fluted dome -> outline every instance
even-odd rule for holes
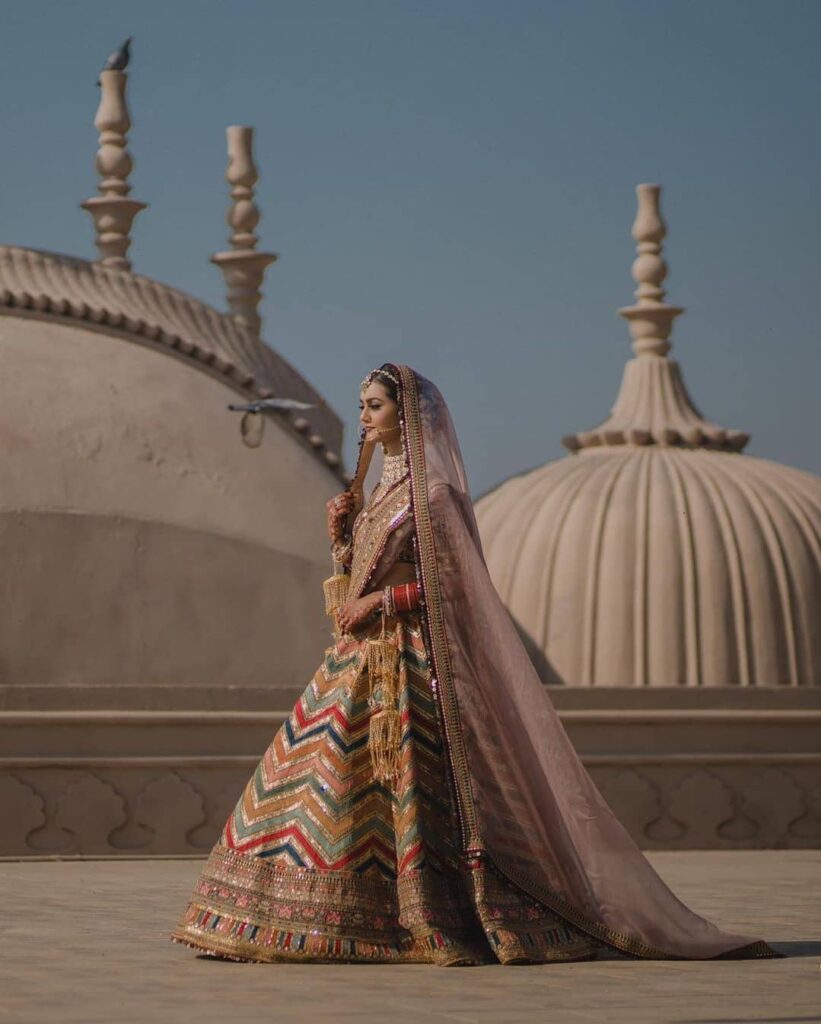
[[[545,681],[573,686],[778,686],[821,685],[821,482],[811,474],[739,453],[749,435],[705,421],[688,395],[678,365],[667,357],[670,324],[681,310],[665,305],[660,285],[667,271],[659,252],[664,230],[658,209],[658,187],[639,186],[639,217],[634,228],[640,255],[634,266],[638,304],[620,312],[631,322],[636,358],[628,363],[617,402],[607,422],[564,439],[573,454],[505,482],[477,501],[476,512],[488,564],[495,586],[526,637]]]
[[[706,685],[793,685],[821,682],[821,648],[814,609],[821,607],[817,542],[821,531],[821,487],[812,475],[761,459],[703,450],[624,446],[620,448],[591,448],[508,481],[478,502],[477,514],[491,577],[511,613],[542,654],[549,681],[581,686]]]

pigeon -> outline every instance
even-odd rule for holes
[[[313,408],[312,404],[288,398],[271,397],[254,401],[244,404],[229,404],[227,409],[244,412],[240,424],[240,431],[243,441],[248,447],[255,448],[260,446],[266,418],[260,414],[266,411],[276,411],[280,412]]]
[[[119,49],[110,54],[105,63],[103,70],[117,70],[122,71],[127,67],[130,59],[130,47],[133,37],[128,37]],[[100,81],[98,78],[97,84],[99,87]]]
[[[301,410],[314,407],[311,404],[292,399],[284,398],[267,398],[241,405],[233,404],[229,404],[228,408],[233,411],[241,411],[254,413],[258,413],[267,410]]]

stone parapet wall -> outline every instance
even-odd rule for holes
[[[0,690],[0,773],[1,857],[198,854],[209,850],[258,761],[298,695],[298,691],[247,690],[222,696],[224,707],[217,707],[219,691],[189,687],[178,691],[126,688],[114,694],[123,706],[106,710],[57,708],[34,712],[31,701],[46,705],[45,688]],[[569,733],[599,787],[641,847],[651,849],[821,848],[821,696],[787,690],[770,693],[770,707],[741,693],[667,694],[668,707],[658,708],[659,692],[648,695],[643,708],[634,691],[628,708],[613,707],[619,692],[589,694],[586,708],[580,692],[552,694]],[[185,708],[140,709],[127,705],[169,703],[173,698]],[[79,687],[77,704],[88,698]],[[268,710],[274,701],[284,710]]]

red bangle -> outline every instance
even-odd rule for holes
[[[390,588],[394,608],[398,612],[407,612],[419,607],[419,586],[418,582],[413,582]]]

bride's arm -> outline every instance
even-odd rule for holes
[[[387,615],[392,616],[412,611],[420,607],[421,603],[421,591],[418,583],[415,579],[405,583],[385,586],[382,591],[382,609]]]
[[[392,617],[415,610],[421,606],[420,588],[417,582],[414,580],[394,585],[387,585],[346,602],[338,613],[338,621],[341,628],[347,631],[382,613]]]
[[[372,579],[372,589],[361,597],[349,600],[339,614],[339,624],[344,629],[351,629],[384,612],[391,615],[400,615],[420,607],[421,595],[418,583],[415,564],[396,557],[410,543],[409,537],[413,530],[412,521],[407,521],[396,530]]]

